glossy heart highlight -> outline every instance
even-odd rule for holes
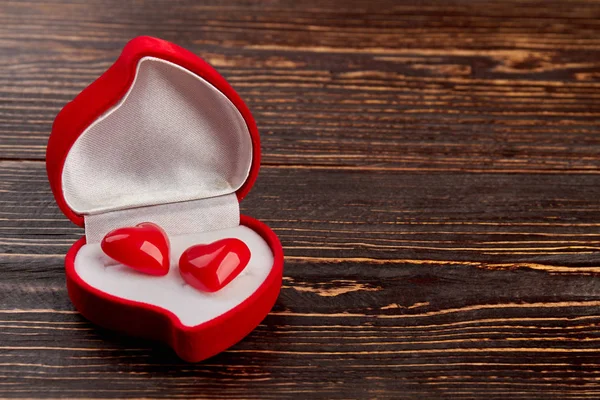
[[[247,245],[239,239],[231,238],[227,238],[208,244],[195,245],[187,249],[181,256],[179,262],[179,270],[182,277],[188,284],[201,291],[210,292],[215,292],[221,289],[233,280],[247,265],[250,259],[251,254]]]
[[[162,276],[168,273],[170,264],[169,251],[169,240],[164,230],[157,225],[152,223],[145,222],[132,227],[119,228],[108,233],[101,242],[101,247],[104,253],[116,261],[140,272],[152,275]]]

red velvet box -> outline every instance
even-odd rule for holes
[[[101,76],[61,110],[54,123],[47,150],[47,171],[53,193],[61,210],[76,224],[85,227],[85,235],[71,247],[65,259],[68,293],[77,310],[95,324],[132,335],[165,341],[186,361],[199,361],[219,353],[239,341],[261,322],[275,303],[281,286],[283,254],[278,238],[266,225],[248,216],[240,215],[239,203],[249,191],[258,174],[260,159],[259,135],[253,117],[237,93],[209,64],[185,49],[157,38],[139,37],[129,42],[116,62]],[[252,254],[249,264],[232,282],[216,293],[203,293],[185,284],[178,272],[178,256],[190,246],[227,237],[238,237],[247,244]],[[100,242],[106,233],[116,228],[134,225],[141,222],[155,222],[166,231],[171,242],[171,266],[168,275],[160,277],[144,275],[122,265],[116,265],[101,251]]]

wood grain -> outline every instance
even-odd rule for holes
[[[517,1],[420,3],[384,1],[362,2],[218,1],[25,1],[0,3],[0,341],[0,398],[221,398],[232,399],[341,398],[380,398],[595,399],[600,397],[600,204],[600,2]],[[63,269],[64,253],[82,233],[57,210],[45,176],[44,151],[51,124],[57,111],[112,63],[128,38],[143,34],[158,36],[185,46],[215,65],[247,102],[260,127],[264,160],[258,182],[242,205],[243,211],[269,224],[282,240],[286,256],[283,291],[273,311],[251,335],[225,353],[199,364],[184,364],[162,345],[116,335],[91,325],[74,310],[67,297]]]

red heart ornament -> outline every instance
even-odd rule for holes
[[[250,259],[251,254],[247,245],[239,239],[233,238],[227,238],[208,244],[195,245],[187,249],[181,256],[179,262],[179,270],[182,277],[188,284],[199,290],[207,292],[215,292],[221,289],[233,280],[247,265]]]
[[[169,241],[165,231],[156,224],[147,222],[138,224],[134,227],[126,227],[117,229],[110,232],[104,237],[101,243],[101,247],[105,254],[118,262],[128,266],[138,271],[152,275],[163,276],[168,273],[170,264],[169,253]]]

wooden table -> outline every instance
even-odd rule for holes
[[[581,1],[418,2],[276,1],[255,2],[2,0],[0,12],[0,397],[180,398],[499,398],[600,398],[600,3]],[[183,45],[215,65],[247,102],[261,130],[263,162],[258,182],[241,208],[270,225],[282,240],[286,255],[283,290],[273,311],[251,335],[225,353],[199,364],[185,364],[164,346],[116,335],[91,325],[75,311],[66,294],[63,261],[69,246],[83,234],[57,209],[44,173],[45,146],[55,113],[115,60],[127,39],[145,33]]]

